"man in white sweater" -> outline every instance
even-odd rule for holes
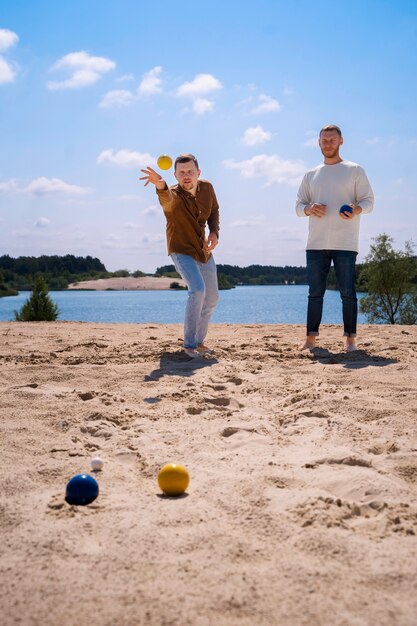
[[[311,350],[315,347],[322,316],[323,302],[330,267],[333,260],[338,286],[342,300],[344,329],[346,340],[346,350],[350,352],[356,350],[357,300],[355,285],[355,266],[358,248],[360,217],[362,213],[369,213],[373,210],[374,198],[372,190],[364,170],[358,164],[341,159],[339,152],[343,139],[340,128],[335,125],[327,125],[321,129],[318,142],[324,158],[324,163],[306,173],[302,181],[297,195],[296,212],[298,217],[309,217],[309,232],[307,246],[307,272],[309,288],[307,319],[307,335],[304,347]]]

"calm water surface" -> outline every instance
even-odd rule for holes
[[[183,323],[187,291],[165,291],[66,291],[50,292],[50,296],[60,309],[59,320],[72,321],[124,323]],[[212,319],[214,323],[255,324],[305,324],[308,286],[282,286],[241,286],[231,290],[220,292],[220,301]],[[327,290],[325,298],[323,323],[332,324],[340,324],[342,319],[340,293]],[[0,321],[14,320],[14,311],[19,310],[31,293],[22,291],[17,297],[0,298]],[[366,317],[359,314],[358,323],[366,323]]]

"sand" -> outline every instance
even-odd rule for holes
[[[417,327],[360,326],[361,351],[343,354],[340,327],[323,326],[320,351],[314,354],[299,351],[305,330],[300,326],[212,325],[208,339],[215,350],[214,358],[191,360],[181,354],[181,325],[128,325],[58,322],[54,323],[0,323],[1,490],[0,609],[2,626],[308,626],[411,626],[417,624]],[[104,460],[104,469],[94,474],[100,485],[99,499],[87,507],[69,506],[64,499],[66,482],[75,474],[89,471],[90,458],[98,453]],[[191,479],[187,494],[179,498],[161,497],[156,479],[159,466],[172,460],[187,466]]]
[[[68,289],[106,290],[168,290],[174,281],[184,288],[186,284],[184,280],[180,278],[156,277],[147,276],[138,278],[130,277],[119,277],[86,281],[81,281],[77,283],[72,283],[68,285]]]

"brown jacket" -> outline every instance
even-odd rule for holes
[[[205,228],[207,223],[210,233],[219,234],[219,208],[213,187],[209,181],[199,180],[195,197],[177,184],[162,190],[155,189],[167,220],[166,229],[168,254],[177,253],[186,254],[203,263],[209,260],[211,253],[204,250],[204,244],[206,237]]]

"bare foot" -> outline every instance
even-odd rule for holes
[[[211,355],[214,351],[203,344],[199,344],[196,349],[198,353],[203,354]]]
[[[315,348],[316,346],[316,337],[314,336],[307,336],[305,343],[302,345],[301,349],[306,349],[311,350]]]
[[[358,349],[356,345],[355,341],[347,341],[346,346],[346,352],[353,352],[357,350]]]
[[[200,356],[196,349],[190,348],[184,348],[184,350],[185,354],[191,358],[195,358]]]

